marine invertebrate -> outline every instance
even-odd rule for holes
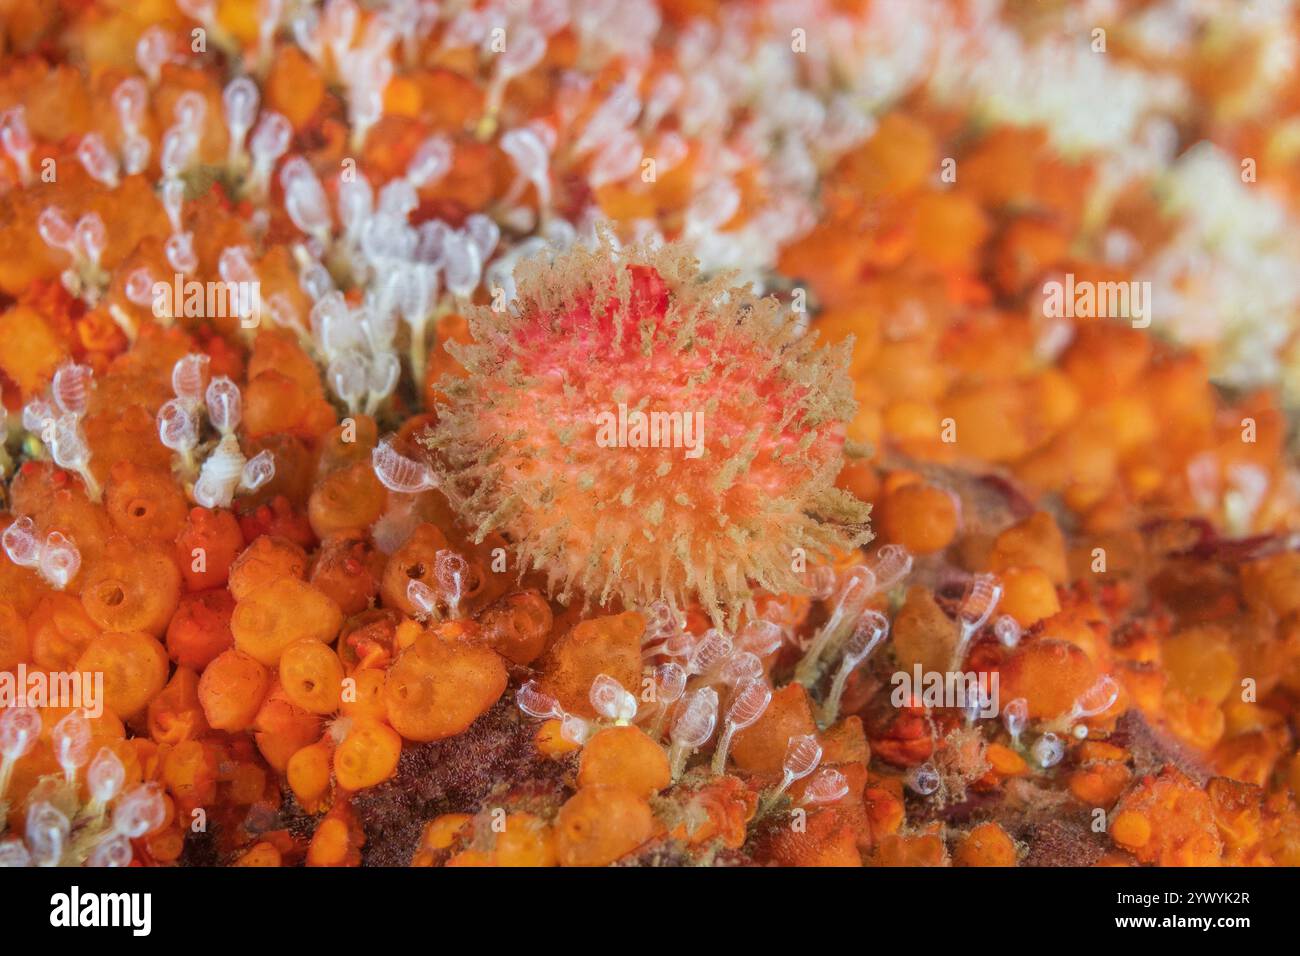
[[[429,440],[445,491],[473,524],[477,539],[499,530],[512,542],[520,567],[540,569],[560,598],[638,607],[660,600],[679,607],[695,599],[717,620],[735,620],[760,588],[777,592],[801,591],[800,556],[824,556],[868,541],[868,508],[832,485],[842,459],[845,423],[853,414],[842,350],[828,351],[792,334],[774,302],[756,299],[724,278],[704,280],[679,250],[617,250],[605,245],[523,265],[516,271],[517,298],[504,312],[482,307],[468,314],[473,343],[448,347],[470,374],[444,383],[447,398]]]
[[[1232,5],[1124,1],[1087,7],[1116,42],[1105,57],[1069,45],[1080,20],[1069,4],[780,2],[393,2],[109,4],[90,0],[9,0],[0,20],[0,803],[0,863],[278,866],[1296,864],[1300,859],[1295,703],[1300,687],[1300,524],[1287,363],[1296,353],[1294,71],[1274,69],[1296,33],[1285,3],[1238,17]],[[1158,308],[1103,317],[1056,309],[1056,291],[1151,279]],[[81,671],[105,678],[100,717],[62,699]]]

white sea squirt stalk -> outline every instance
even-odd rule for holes
[[[766,710],[772,700],[772,691],[765,679],[752,678],[737,686],[725,716],[722,734],[714,752],[711,770],[717,776],[725,771],[727,757],[734,734],[754,724]]]
[[[683,697],[685,703],[670,732],[669,762],[672,779],[677,780],[681,775],[690,756],[711,738],[717,723],[719,704],[718,693],[711,687],[702,687]]]

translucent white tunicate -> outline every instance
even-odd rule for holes
[[[1108,675],[1104,675],[1074,701],[1071,713],[1071,719],[1079,719],[1096,716],[1110,709],[1118,699],[1120,688],[1116,681]]]
[[[52,731],[51,740],[56,760],[70,780],[77,769],[85,765],[89,759],[92,739],[92,729],[89,721],[81,711],[73,710],[58,721]]]
[[[39,565],[41,553],[41,545],[36,535],[34,522],[29,516],[22,516],[13,521],[0,536],[0,541],[7,556],[12,563],[21,567],[34,568]]]
[[[355,238],[361,227],[369,218],[373,212],[374,202],[373,188],[364,174],[358,173],[353,177],[341,179],[338,186],[337,207],[341,222],[348,235]]]
[[[372,464],[377,478],[389,490],[400,493],[417,493],[437,487],[437,482],[432,471],[428,466],[402,455],[393,448],[391,442],[385,440],[378,443],[372,452]]]
[[[207,101],[203,94],[193,90],[182,93],[177,99],[173,108],[173,116],[182,127],[200,134],[207,114]]]
[[[141,173],[147,168],[152,151],[152,143],[146,136],[133,132],[129,132],[123,136],[120,147],[122,173],[133,175]]]
[[[43,579],[55,589],[62,590],[76,577],[81,565],[81,555],[73,540],[57,531],[52,531],[47,536],[41,552],[39,571]]]
[[[928,796],[934,793],[939,789],[941,782],[941,777],[937,769],[932,763],[926,762],[914,768],[907,774],[906,781],[909,788],[923,796]]]
[[[732,730],[738,731],[751,726],[766,710],[772,700],[772,689],[764,679],[750,679],[739,685],[728,708],[726,718]]]
[[[222,98],[226,123],[229,131],[231,153],[242,150],[245,138],[254,123],[257,113],[259,101],[259,92],[256,84],[249,78],[245,76],[234,79],[225,87]]]
[[[169,264],[178,272],[185,274],[193,273],[198,268],[198,260],[193,243],[193,234],[189,232],[174,232],[164,241],[164,252]]]
[[[444,221],[433,219],[421,224],[417,230],[417,241],[414,253],[417,260],[433,267],[441,268],[444,260],[444,251],[447,238],[454,232]]]
[[[700,747],[710,739],[717,724],[719,701],[716,691],[709,686],[695,690],[685,698],[685,705],[673,725],[670,736],[675,746],[681,748],[692,749]]]
[[[441,136],[434,136],[425,140],[417,149],[407,169],[406,177],[414,186],[419,187],[435,182],[443,177],[450,171],[452,164],[452,146],[449,140]]]
[[[183,181],[178,178],[170,178],[163,181],[160,187],[160,198],[173,233],[180,232],[183,227],[183,211],[185,187]]]
[[[23,868],[32,866],[33,862],[30,854],[21,840],[14,838],[0,841],[0,868]]]
[[[160,442],[166,447],[176,452],[187,453],[195,447],[198,439],[197,426],[192,416],[180,400],[172,399],[160,406],[157,418]]]
[[[336,395],[350,408],[354,408],[367,391],[369,382],[369,366],[364,356],[355,351],[346,351],[332,359],[326,371],[327,377]]]
[[[90,451],[80,430],[77,416],[65,413],[55,420],[52,433],[51,452],[56,464],[63,468],[74,471],[81,471],[89,461]]]
[[[81,216],[74,227],[74,245],[76,255],[87,262],[98,264],[107,243],[107,231],[102,219],[97,213],[92,212]]]
[[[470,569],[468,563],[462,556],[451,550],[440,549],[435,553],[434,568],[434,575],[440,589],[445,598],[452,616],[456,616],[461,601],[467,590]]]
[[[689,631],[684,628],[666,638],[661,645],[662,653],[670,657],[683,658],[689,658],[700,639]]]
[[[111,102],[119,123],[124,130],[135,131],[143,120],[148,101],[148,90],[144,81],[138,77],[129,77],[118,84],[111,95]]]
[[[93,380],[93,371],[89,366],[72,363],[65,363],[56,371],[52,382],[51,391],[56,403],[62,411],[68,414],[79,416],[85,413]]]
[[[888,544],[878,550],[874,564],[877,586],[880,590],[888,590],[904,579],[911,571],[913,558],[906,548],[895,544]]]
[[[594,735],[596,728],[589,722],[576,715],[566,713],[561,716],[561,735],[562,739],[579,746],[583,745]]]
[[[125,768],[121,760],[114,751],[107,747],[101,747],[88,767],[86,779],[91,798],[102,805],[111,801],[122,788],[125,778]]]
[[[427,617],[435,614],[438,603],[438,597],[436,592],[424,582],[418,579],[411,579],[408,583],[406,590],[406,595],[409,602],[416,608],[420,615]]]
[[[91,178],[110,188],[114,188],[118,185],[120,168],[117,158],[110,152],[102,135],[96,132],[92,132],[85,135],[77,146],[76,155]]]
[[[300,230],[310,235],[328,235],[331,223],[328,200],[325,191],[310,164],[300,156],[295,156],[286,161],[281,168],[280,180],[284,190],[284,206],[291,219]]]
[[[1014,743],[1018,744],[1019,739],[1025,728],[1028,718],[1028,701],[1024,698],[1015,698],[1006,704],[1002,712],[1002,719],[1004,726]]]
[[[587,178],[589,186],[593,189],[597,189],[607,184],[621,181],[633,175],[640,165],[645,154],[645,148],[639,137],[630,130],[620,130],[603,145],[590,167]]]
[[[73,227],[57,207],[46,207],[39,215],[37,221],[38,233],[46,244],[54,248],[72,252],[75,247]]]
[[[516,28],[511,32],[510,41],[497,60],[498,75],[504,80],[519,75],[533,68],[545,54],[547,45],[545,37],[536,29]]]
[[[224,437],[204,461],[193,490],[194,500],[201,506],[207,508],[228,508],[231,504],[246,462],[235,436],[231,434]]]
[[[816,773],[805,787],[800,803],[804,805],[812,805],[833,803],[843,798],[849,791],[848,781],[843,773],[831,767],[824,767]]]
[[[167,31],[160,26],[156,25],[147,28],[136,43],[136,62],[151,84],[156,84],[160,77],[161,67],[171,59],[171,42]]]
[[[981,628],[995,610],[1002,593],[1002,587],[991,574],[979,574],[973,578],[959,609],[959,614],[964,627],[972,632]]]
[[[646,628],[642,637],[642,644],[652,643],[680,630],[683,625],[683,620],[679,612],[668,602],[661,600],[652,603],[645,608],[643,614],[646,620]]]
[[[267,305],[267,311],[273,323],[278,327],[296,330],[300,329],[299,313],[296,307],[285,293],[279,292],[270,296]]]
[[[684,691],[687,681],[687,675],[685,671],[680,665],[671,662],[657,666],[654,671],[655,692],[657,701],[662,704],[670,704],[679,699]]]
[[[0,756],[9,761],[16,761],[28,753],[39,738],[42,728],[42,722],[39,712],[34,708],[22,706],[12,706],[0,711]]]
[[[142,267],[131,271],[124,280],[123,287],[124,294],[129,301],[138,306],[153,309],[155,301],[153,291],[153,281],[147,269]],[[170,295],[164,302],[166,308],[162,310],[165,315],[171,311]]]
[[[166,810],[161,788],[155,783],[144,783],[137,785],[126,791],[118,798],[113,811],[113,826],[116,831],[131,839],[137,839],[160,827],[166,818]]]
[[[784,775],[792,782],[808,775],[817,767],[821,760],[823,751],[815,736],[806,734],[789,737],[788,743],[782,766]]]
[[[500,238],[500,229],[494,221],[486,215],[475,213],[466,218],[464,229],[465,233],[474,245],[478,252],[480,262],[486,262],[496,249]]]
[[[56,416],[54,407],[47,401],[41,398],[33,398],[22,409],[22,423],[24,429],[37,435],[46,441],[51,433]]]
[[[215,376],[209,383],[205,393],[205,402],[209,420],[213,426],[224,435],[229,435],[239,426],[242,416],[242,398],[238,387],[228,376]]]
[[[593,113],[573,149],[577,155],[582,155],[607,142],[619,132],[625,129],[636,119],[641,109],[641,102],[632,84],[625,82],[616,86]]]
[[[844,649],[844,660],[850,668],[855,668],[870,655],[889,632],[890,623],[887,617],[878,611],[871,610],[864,613],[847,640]]]
[[[341,292],[331,287],[327,288],[322,287],[309,316],[313,337],[328,354],[337,354],[360,344],[361,331]]]
[[[1044,769],[1052,767],[1060,763],[1065,753],[1065,743],[1059,736],[1053,733],[1045,733],[1036,740],[1031,747],[1031,754],[1035,762]]]
[[[516,701],[521,711],[530,716],[538,719],[561,718],[564,713],[556,699],[542,691],[536,681],[531,680],[521,685],[516,695]]]
[[[730,656],[733,650],[733,643],[730,637],[718,630],[710,629],[692,652],[686,666],[687,672],[692,675],[701,674]]]
[[[205,385],[210,364],[210,357],[202,353],[189,353],[176,361],[172,370],[171,381],[174,393],[181,402],[196,408],[203,400]]]
[[[736,651],[724,662],[719,670],[719,677],[722,682],[731,686],[738,686],[749,681],[762,679],[765,674],[762,662],[758,656],[748,651]]]
[[[26,817],[25,840],[34,865],[47,867],[58,865],[65,850],[70,830],[70,823],[66,815],[49,802],[42,800],[31,804]]]
[[[602,673],[595,678],[589,691],[589,700],[596,713],[608,720],[624,723],[631,721],[637,713],[637,699],[614,678]]]
[[[786,630],[780,625],[774,622],[759,619],[751,621],[742,628],[736,639],[736,648],[749,652],[761,658],[766,657],[780,649],[786,639]]]
[[[254,130],[248,147],[256,163],[268,173],[274,162],[288,150],[292,137],[292,126],[286,117],[276,112],[264,112]]]
[[[133,857],[133,851],[129,840],[122,834],[114,833],[99,842],[87,856],[86,865],[92,867],[126,867],[131,864]]]
[[[171,127],[164,133],[161,143],[159,161],[164,177],[169,180],[179,179],[189,167],[199,148],[199,136],[194,129],[179,125]]]
[[[540,136],[532,128],[523,127],[507,131],[500,139],[500,147],[509,156],[520,176],[536,188],[539,201],[543,207],[548,206],[550,200],[549,177],[549,153]]]
[[[272,453],[268,450],[259,451],[253,458],[246,461],[242,469],[238,487],[244,491],[250,493],[255,492],[273,479],[275,475],[275,462]]]
[[[378,208],[381,213],[405,220],[419,205],[419,199],[415,187],[408,179],[393,179],[380,190]]]
[[[444,281],[448,291],[454,296],[460,298],[468,298],[474,291],[480,282],[482,270],[482,261],[477,246],[466,236],[459,233],[450,233],[445,240],[443,254],[443,271]]]
[[[367,390],[376,398],[384,398],[391,394],[395,389],[401,374],[401,362],[394,353],[385,351],[376,354],[370,364],[367,380]]]
[[[993,625],[994,634],[1005,647],[1011,648],[1017,645],[1021,636],[1021,629],[1019,623],[1009,615],[1003,614],[996,619]]]

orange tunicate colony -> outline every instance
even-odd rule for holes
[[[82,671],[103,676],[103,709],[89,733],[122,767],[126,786],[158,787],[163,821],[131,844],[139,864],[600,866],[617,862],[809,865],[1299,865],[1300,511],[1284,393],[1270,383],[1224,391],[1212,379],[1221,342],[1187,350],[1122,320],[1042,318],[1043,283],[1063,274],[1098,282],[1125,277],[1106,235],[1155,254],[1173,229],[1149,182],[1098,197],[1106,152],[1058,148],[1051,129],[965,114],[921,95],[882,108],[856,133],[800,147],[812,191],[750,139],[749,125],[801,136],[762,102],[727,102],[727,123],[673,105],[675,40],[693,20],[721,23],[720,3],[665,3],[653,57],[611,41],[625,30],[552,15],[534,61],[498,71],[451,12],[400,38],[380,6],[330,0],[319,23],[260,27],[247,2],[215,5],[221,55],[249,66],[238,88],[212,55],[193,54],[172,4],[8,3],[0,98],[0,376],[5,554],[0,560],[0,674]],[[42,700],[37,737],[4,774],[0,847],[18,854],[28,804],[59,778],[54,726],[75,708]],[[260,282],[261,316],[154,309],[139,285],[177,273],[202,281],[241,277]],[[597,413],[701,412],[700,445],[596,441]],[[1259,144],[1197,48],[1186,70],[1223,143]],[[910,683],[913,675],[960,673],[996,691],[964,704]],[[399,64],[371,124],[362,65],[378,52]],[[643,178],[611,145],[645,138],[660,150],[660,174]],[[751,2],[726,23],[762,44],[766,3]],[[721,273],[735,265],[781,295],[761,300]],[[869,27],[874,4],[836,4],[847,28]],[[682,246],[613,248],[654,231]],[[575,238],[573,224],[603,217],[601,235]],[[19,712],[0,702],[0,743]],[[184,825],[197,808],[210,819],[203,836]],[[1274,189],[1296,194],[1294,164]]]

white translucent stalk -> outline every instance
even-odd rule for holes
[[[833,678],[831,688],[819,711],[819,725],[828,728],[837,718],[849,676],[868,658],[889,632],[889,621],[881,614],[873,611],[866,613],[849,639],[839,666]]]
[[[783,775],[780,784],[762,801],[760,815],[772,807],[796,781],[810,775],[822,761],[823,749],[813,735],[796,735],[789,739],[782,767]]]
[[[979,574],[972,579],[967,595],[963,600],[958,613],[961,628],[958,643],[954,651],[951,668],[958,671],[964,661],[971,639],[985,624],[995,611],[1002,595],[1002,587],[991,574]]]
[[[821,659],[828,650],[843,637],[846,629],[854,626],[875,589],[875,574],[870,568],[863,566],[854,569],[840,589],[835,607],[827,621],[816,634],[794,672],[794,679],[808,689],[820,678],[822,671]]]
[[[753,680],[739,687],[724,721],[723,731],[715,750],[712,761],[711,770],[715,776],[723,774],[733,737],[739,731],[753,725],[766,710],[772,700],[772,691],[765,681]]]
[[[671,742],[669,753],[670,774],[674,781],[680,778],[691,755],[711,737],[716,726],[718,707],[718,696],[714,688],[706,687],[695,691],[686,699],[686,706],[675,722],[670,735]]]

